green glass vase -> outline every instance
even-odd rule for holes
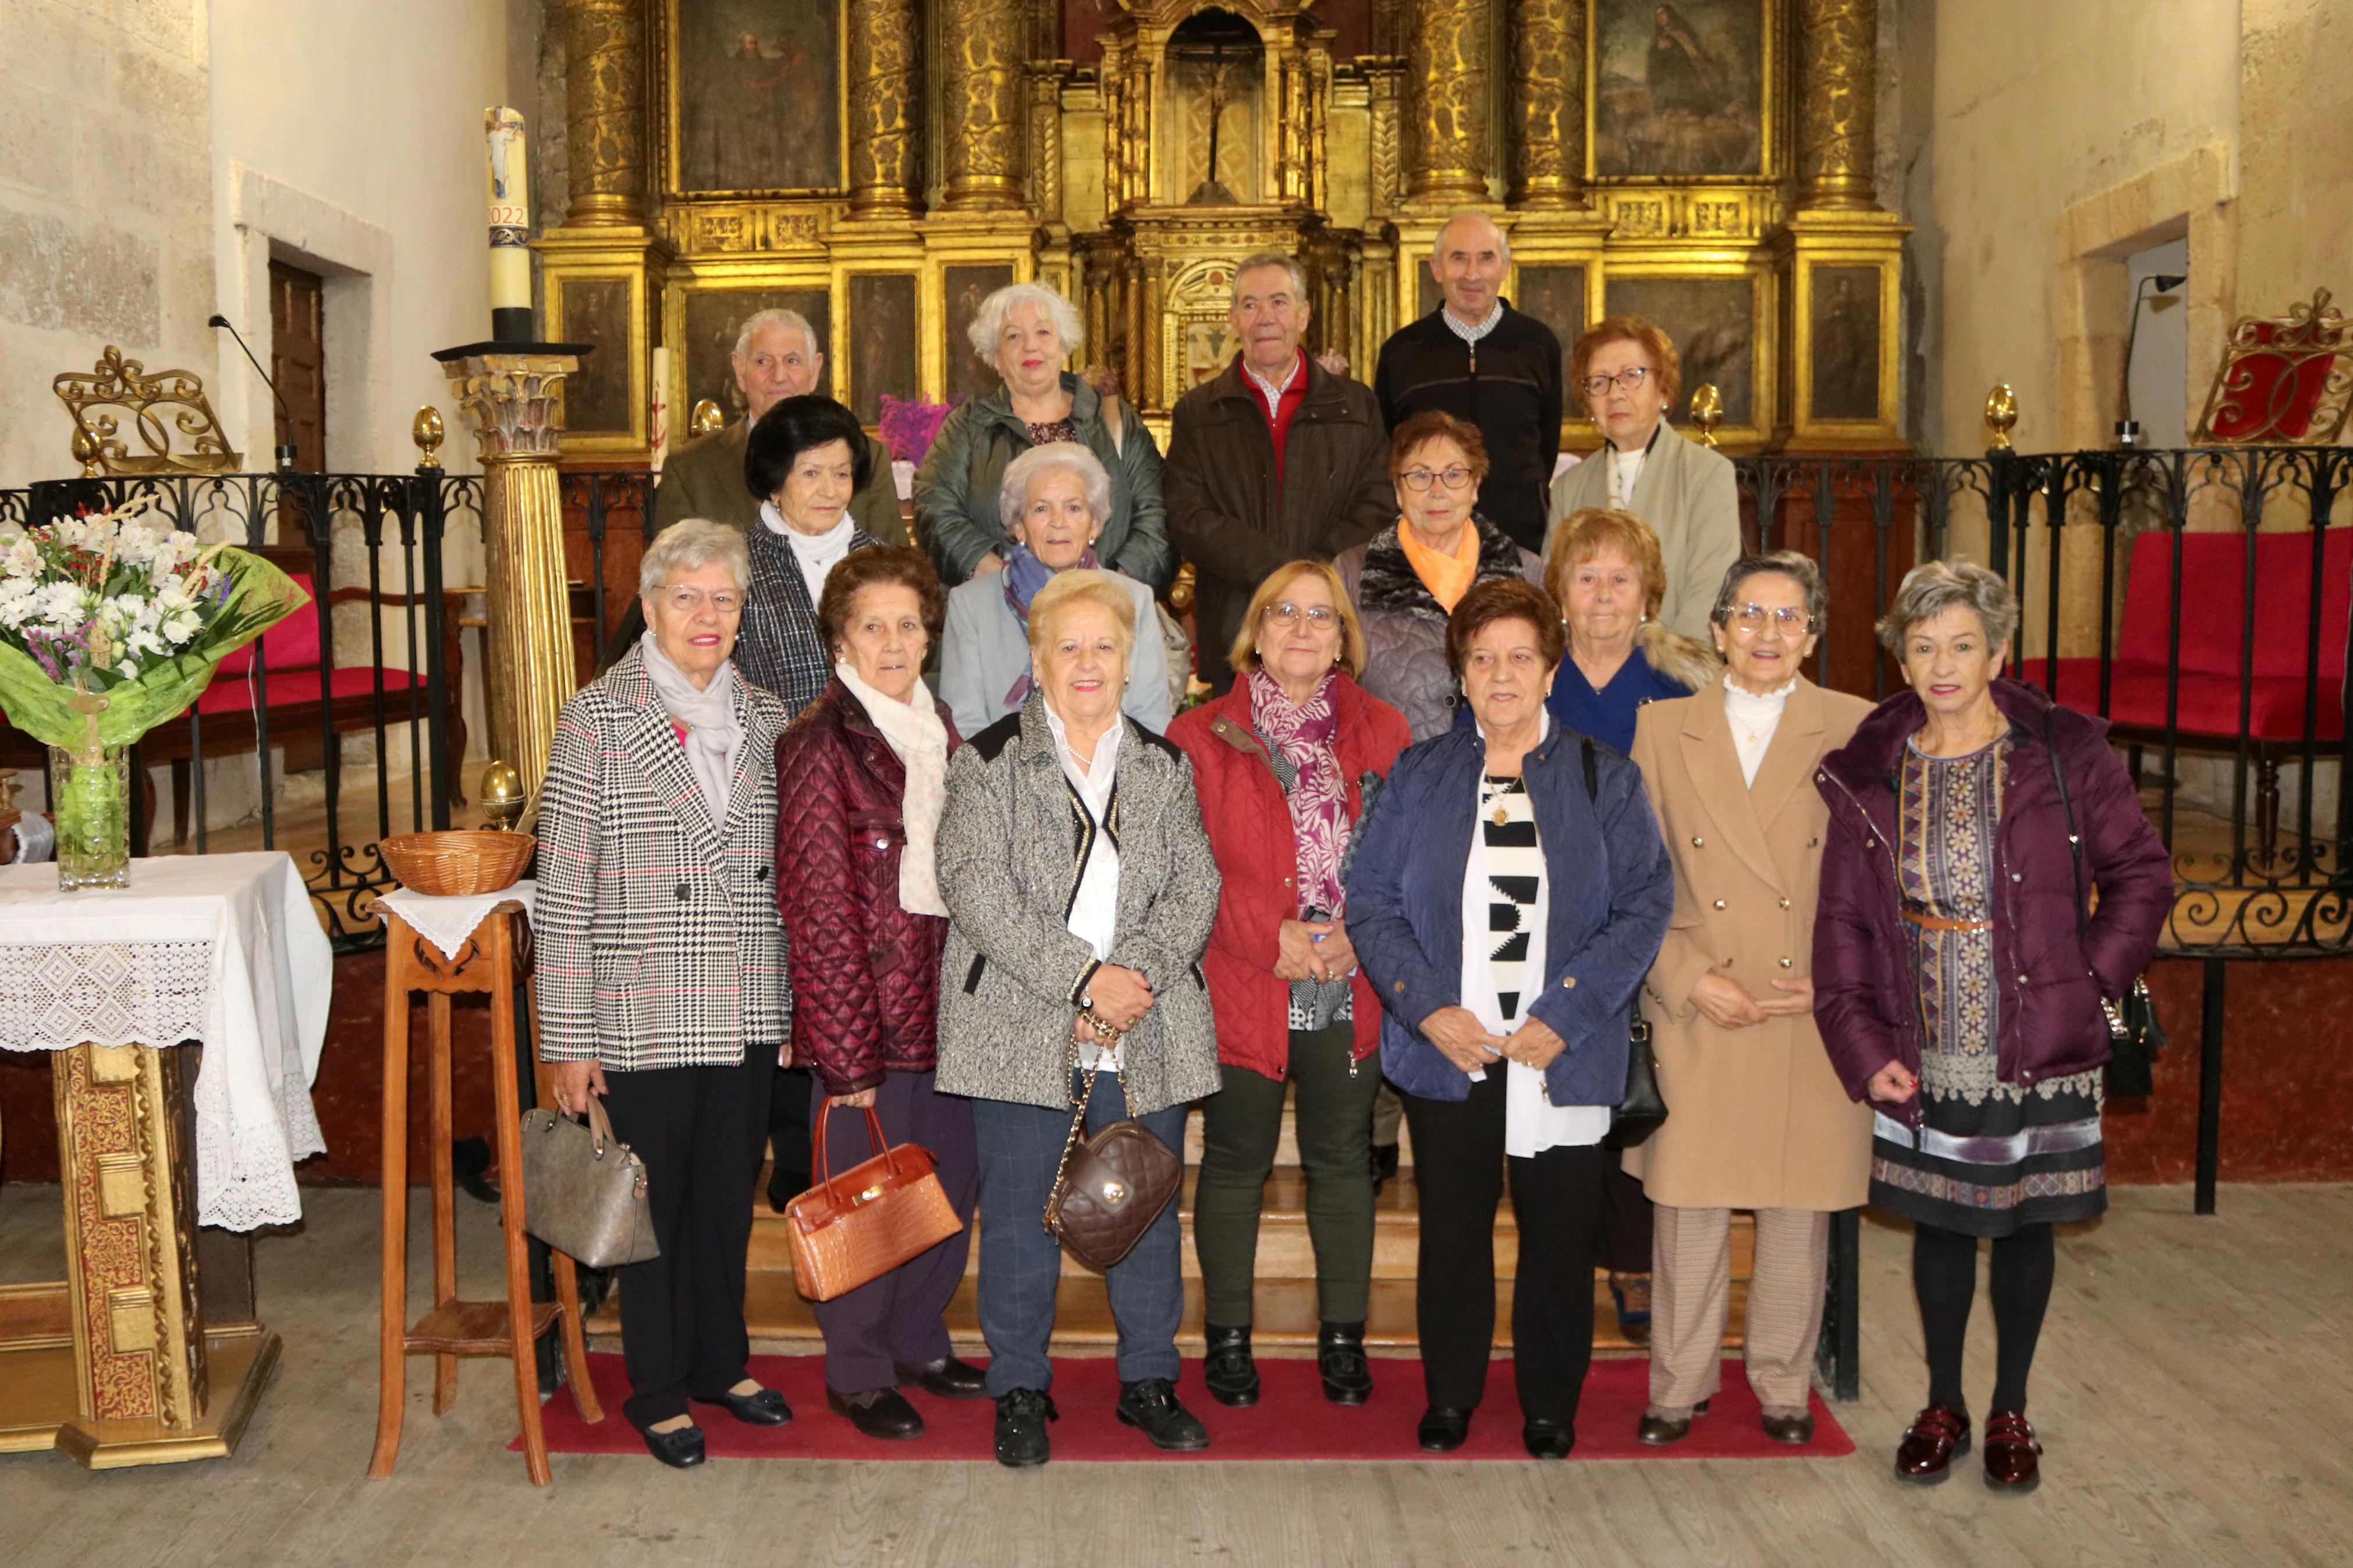
[[[56,848],[60,890],[128,887],[130,771],[128,749],[120,745],[81,750],[50,747]]]

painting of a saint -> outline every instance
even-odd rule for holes
[[[850,382],[854,411],[861,423],[873,427],[881,425],[881,397],[884,394],[910,401],[919,395],[916,277],[910,275],[856,275],[849,279]]]
[[[1552,330],[1562,346],[1562,380],[1567,384],[1569,358],[1575,341],[1587,326],[1586,291],[1587,275],[1583,266],[1523,265],[1517,268],[1515,308],[1539,321]]]
[[[1651,4],[1632,0],[1596,0],[1595,174],[1606,177],[1737,175],[1761,174],[1764,65],[1764,0],[1677,0],[1677,4]]]
[[[995,290],[1014,282],[1010,266],[948,266],[943,273],[945,297],[944,356],[948,400],[987,395],[997,390],[1002,380],[993,363],[986,363],[975,354],[967,334],[984,300]]]
[[[746,402],[735,379],[730,359],[742,321],[760,310],[773,308],[797,311],[810,322],[821,353],[829,342],[829,294],[825,289],[702,289],[691,291],[685,296],[683,332],[686,359],[686,395],[683,407],[690,413],[700,400],[714,401],[731,422],[747,412]],[[832,395],[834,366],[828,359],[814,390],[820,395]]]
[[[1879,415],[1880,271],[1874,267],[1816,268],[1811,273],[1812,287],[1810,342],[1812,368],[1810,414],[1816,419],[1874,420]]]
[[[630,284],[625,279],[574,279],[565,280],[559,289],[561,341],[593,344],[596,352],[582,356],[580,368],[566,376],[564,387],[565,429],[575,434],[628,434],[631,430],[629,342]]]
[[[840,11],[830,0],[678,0],[679,47],[676,134],[680,189],[686,192],[835,190],[842,186],[839,96]]]
[[[1722,396],[1722,426],[1736,427],[1754,425],[1757,416],[1754,380],[1755,287],[1747,276],[1701,278],[1609,278],[1606,283],[1606,309],[1609,315],[1630,314],[1646,318],[1664,331],[1678,351],[1683,405],[1667,411],[1669,418],[1680,423],[1688,417],[1688,400],[1702,384],[1715,384]]]

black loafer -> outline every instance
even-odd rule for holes
[[[931,1363],[915,1365],[901,1365],[893,1368],[902,1385],[910,1384],[936,1397],[951,1400],[976,1400],[987,1398],[985,1370],[951,1355]]]
[[[1040,1390],[1018,1389],[997,1397],[994,1440],[997,1461],[1008,1468],[1029,1468],[1044,1465],[1051,1456],[1048,1423],[1060,1418],[1050,1396]]]
[[[1677,1443],[1688,1436],[1692,1424],[1692,1417],[1672,1419],[1646,1413],[1640,1420],[1637,1432],[1638,1441],[1649,1446],[1662,1447]]]
[[[1815,1429],[1814,1418],[1810,1413],[1791,1416],[1767,1414],[1761,1416],[1762,1428],[1769,1439],[1776,1443],[1791,1446],[1804,1446],[1812,1440]]]
[[[1461,1447],[1467,1439],[1472,1414],[1469,1409],[1431,1406],[1426,1410],[1418,1426],[1418,1443],[1422,1451],[1433,1453],[1451,1452]]]
[[[794,1414],[781,1394],[775,1389],[764,1387],[748,1395],[738,1395],[731,1392],[698,1402],[722,1405],[739,1422],[749,1426],[776,1426],[790,1423]]]
[[[1204,1383],[1214,1398],[1220,1404],[1231,1407],[1253,1406],[1260,1398],[1261,1384],[1250,1349],[1250,1328],[1204,1326],[1207,1349],[1204,1365]]]
[[[1208,1447],[1208,1435],[1200,1421],[1187,1411],[1178,1400],[1172,1384],[1167,1379],[1149,1378],[1124,1384],[1115,1413],[1120,1423],[1141,1429],[1155,1447],[1166,1451],[1183,1452],[1199,1451]]]
[[[1523,1436],[1525,1448],[1533,1458],[1559,1460],[1567,1458],[1576,1445],[1576,1434],[1573,1423],[1548,1419],[1529,1419],[1524,1423]]]
[[[1373,1380],[1363,1343],[1364,1323],[1339,1324],[1326,1321],[1320,1324],[1318,1344],[1318,1366],[1324,1396],[1334,1404],[1349,1406],[1364,1405],[1373,1387]]]
[[[640,1428],[640,1435],[652,1457],[667,1467],[682,1469],[698,1467],[704,1463],[706,1457],[704,1435],[698,1426],[690,1426],[663,1433]]]
[[[871,1390],[846,1395],[828,1388],[827,1397],[829,1410],[849,1419],[862,1435],[882,1440],[903,1440],[923,1436],[925,1427],[919,1412],[894,1388]]]

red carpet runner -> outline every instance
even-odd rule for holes
[[[1312,1359],[1262,1359],[1263,1397],[1253,1408],[1230,1410],[1214,1403],[1199,1382],[1199,1363],[1187,1360],[1178,1393],[1210,1432],[1210,1447],[1198,1455],[1164,1455],[1113,1415],[1118,1387],[1113,1359],[1103,1357],[1058,1360],[1053,1394],[1062,1418],[1051,1426],[1055,1462],[1155,1460],[1267,1461],[1421,1461],[1414,1429],[1424,1406],[1419,1361],[1376,1359],[1377,1387],[1369,1405],[1352,1410],[1324,1401]],[[920,1440],[885,1442],[866,1438],[825,1405],[822,1357],[754,1357],[751,1374],[784,1393],[796,1415],[783,1428],[747,1427],[716,1407],[696,1406],[712,1458],[940,1461],[992,1460],[993,1402],[944,1402],[915,1391],[909,1395],[929,1426]],[[1736,1360],[1724,1363],[1723,1389],[1683,1442],[1665,1448],[1645,1447],[1633,1435],[1646,1401],[1648,1363],[1634,1358],[1596,1361],[1584,1388],[1574,1459],[1820,1458],[1849,1455],[1855,1447],[1816,1394],[1814,1442],[1800,1448],[1773,1444],[1761,1432],[1758,1405]],[[568,1391],[560,1390],[543,1409],[548,1447],[553,1453],[646,1455],[641,1441],[619,1414],[627,1385],[618,1354],[598,1353],[589,1359],[607,1418],[594,1426],[580,1420]],[[1445,1460],[1529,1460],[1520,1442],[1520,1420],[1509,1362],[1496,1361],[1468,1443]]]

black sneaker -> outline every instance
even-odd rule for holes
[[[1047,1424],[1060,1416],[1049,1394],[1040,1390],[1017,1389],[997,1399],[997,1412],[995,1426],[995,1450],[997,1462],[1009,1468],[1030,1468],[1045,1464],[1050,1458],[1050,1441]]]
[[[1206,1326],[1207,1349],[1204,1364],[1204,1384],[1219,1403],[1234,1408],[1256,1405],[1262,1386],[1250,1349],[1250,1328]]]
[[[1149,1378],[1124,1384],[1116,1408],[1117,1419],[1123,1424],[1140,1428],[1155,1447],[1166,1451],[1187,1452],[1204,1449],[1208,1446],[1208,1435],[1202,1424],[1181,1405],[1169,1379]]]

